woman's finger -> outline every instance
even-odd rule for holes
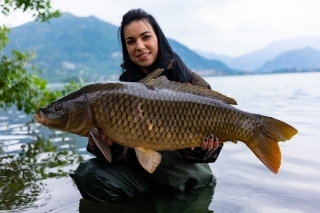
[[[216,150],[219,146],[219,141],[217,137],[214,137],[213,144],[213,149]]]
[[[209,138],[205,137],[202,143],[201,148],[203,150],[205,150],[207,147],[208,143],[208,139]]]
[[[209,136],[207,148],[210,152],[213,148],[214,138],[212,134]]]

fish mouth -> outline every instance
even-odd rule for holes
[[[44,116],[43,117],[43,113],[41,111],[37,113],[36,113],[34,117],[38,122],[39,123],[42,125],[43,124],[47,122]]]

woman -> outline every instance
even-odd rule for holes
[[[160,152],[162,156],[161,162],[154,173],[150,174],[139,165],[133,150],[119,145],[107,139],[103,132],[101,132],[101,138],[110,145],[112,153],[113,163],[107,163],[99,149],[93,144],[90,138],[87,149],[97,157],[80,164],[75,173],[71,175],[84,199],[92,201],[110,201],[118,199],[125,196],[132,196],[140,192],[147,191],[151,189],[168,189],[176,191],[184,191],[198,189],[201,187],[215,186],[216,180],[211,171],[207,163],[210,162],[215,162],[222,148],[217,138],[212,135],[204,138],[201,148],[195,148],[173,151],[164,151]],[[162,31],[153,17],[141,9],[134,9],[127,12],[123,17],[119,30],[122,47],[123,57],[123,73],[120,77],[120,81],[136,82],[142,79],[151,72],[157,68],[165,68],[163,73],[169,80],[206,87],[210,89],[208,83],[199,76],[188,69],[179,57],[172,50],[167,40]]]

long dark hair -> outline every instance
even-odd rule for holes
[[[154,70],[158,68],[165,68],[164,74],[171,80],[182,82],[187,82],[187,69],[182,61],[179,56],[174,53],[168,41],[154,17],[143,10],[139,8],[137,9],[132,9],[123,15],[122,21],[118,33],[118,37],[120,37],[122,47],[123,57],[123,61],[124,73],[120,77],[120,81],[138,81],[142,79],[145,75],[141,68],[130,59],[126,46],[125,42],[124,33],[124,27],[130,23],[135,20],[140,20],[144,19],[148,21],[152,27],[157,36],[158,40],[158,55],[154,63],[151,65],[150,70]],[[168,72],[166,69],[168,63],[170,59],[173,60],[173,71]]]

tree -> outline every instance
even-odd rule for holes
[[[51,0],[0,0],[1,11],[4,15],[8,16],[9,15],[13,12],[19,9],[23,10],[23,12],[30,12],[34,18],[35,16],[37,21],[38,20],[42,22],[48,22],[51,18],[55,18],[61,16],[61,14],[59,10],[55,10],[51,8]]]
[[[35,126],[30,123],[26,125],[29,129],[28,134],[33,136],[32,141],[22,145],[20,153],[5,153],[0,144],[0,186],[1,196],[0,211],[13,211],[26,209],[31,206],[38,207],[34,203],[46,188],[42,180],[53,177],[57,178],[67,176],[68,172],[62,169],[65,166],[82,160],[81,156],[77,154],[75,149],[63,149],[53,145],[49,139],[58,137],[50,134],[48,139],[44,136],[39,135],[34,131]],[[40,107],[45,105],[63,95],[79,88],[79,84],[73,82],[65,86],[63,90],[50,91],[47,86],[47,82],[39,77],[40,70],[32,63],[36,53],[26,51],[22,52],[17,50],[12,50],[10,54],[5,55],[3,51],[8,42],[9,27],[4,26],[0,26],[0,110],[14,106],[28,114],[33,113]],[[61,12],[51,9],[50,0],[0,0],[0,9],[2,13],[7,16],[16,10],[20,9],[26,12],[30,12],[38,21],[47,22],[52,18],[59,17]],[[74,143],[69,146],[75,148],[75,139],[66,141]],[[66,143],[64,136],[59,134],[62,138],[62,143]],[[40,158],[42,153],[46,153],[46,158]],[[50,169],[54,169],[53,173]]]
[[[46,105],[61,96],[74,90],[78,89],[81,85],[73,82],[65,86],[63,90],[49,91],[46,80],[39,77],[40,70],[32,63],[35,57],[35,53],[27,51],[22,52],[17,50],[12,50],[10,55],[5,55],[3,51],[8,42],[8,35],[10,31],[8,27],[4,26],[0,26],[0,109],[6,109],[13,106],[16,106],[18,110],[21,110],[28,114],[33,113],[40,107]],[[1,13],[7,16],[19,9],[25,12],[31,13],[33,17],[35,17],[37,21],[46,22],[53,18],[59,17],[62,14],[57,10],[51,9],[51,0],[0,0]]]

